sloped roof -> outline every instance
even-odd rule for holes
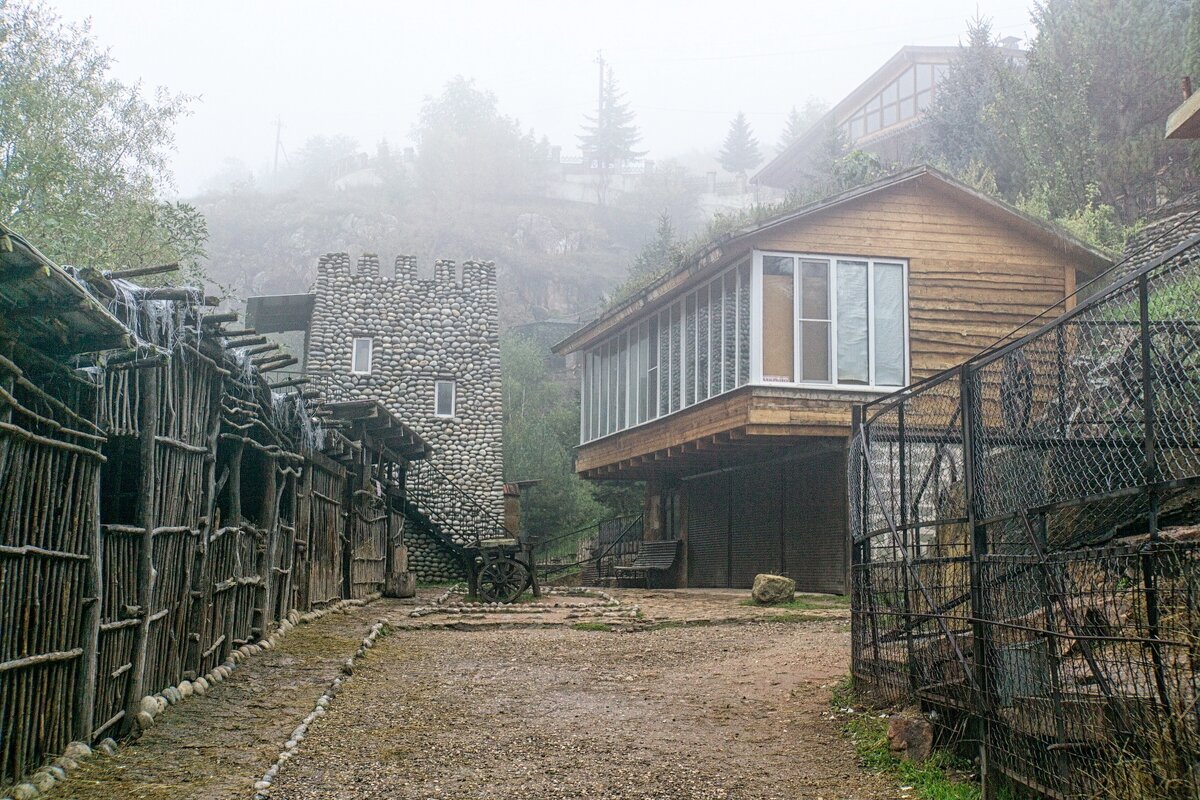
[[[0,315],[3,325],[21,337],[22,342],[45,352],[66,355],[130,347],[129,330],[92,295],[81,282],[4,224],[0,222]]]
[[[958,46],[918,46],[911,45],[903,47],[803,133],[800,137],[762,167],[751,179],[756,184],[786,188],[784,177],[791,172],[793,166],[825,131],[828,127],[855,110],[875,93],[883,88],[887,81],[902,73],[905,68],[917,62],[918,58],[937,58],[948,62],[960,55],[962,48]]]
[[[1123,256],[1123,263],[1118,268],[1119,274],[1124,275],[1135,271],[1144,266],[1193,236],[1200,235],[1200,191],[1195,191],[1164,204],[1148,215],[1146,224],[1127,242]]]
[[[1060,249],[1077,260],[1084,270],[1094,274],[1112,265],[1112,256],[1084,242],[1058,226],[1034,217],[928,166],[923,165],[899,171],[873,182],[783,213],[769,220],[725,235],[707,245],[687,259],[680,268],[660,278],[633,296],[604,310],[597,318],[554,345],[553,352],[560,354],[572,352],[618,321],[634,316],[637,311],[680,289],[679,275],[705,272],[727,264],[751,248],[750,238],[775,228],[794,223],[836,207],[846,205],[906,183],[922,181],[931,182],[955,194],[963,202],[983,212],[999,217],[1027,235]]]

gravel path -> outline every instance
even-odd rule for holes
[[[692,800],[879,800],[898,796],[893,783],[857,768],[854,753],[828,715],[830,688],[845,673],[848,660],[848,615],[841,600],[815,598],[797,613],[743,606],[744,592],[616,591],[624,609],[641,608],[641,617],[610,631],[576,629],[592,619],[571,600],[539,614],[483,614],[464,609],[415,618],[408,613],[439,593],[428,589],[420,601],[382,601],[297,627],[276,649],[252,658],[206,695],[169,709],[136,744],[122,746],[115,758],[92,758],[47,797],[82,800],[213,800],[255,797],[254,786],[377,619],[387,619],[395,629],[364,654],[323,717],[313,723],[270,789],[271,800],[386,798],[390,800],[470,800],[474,798]]]
[[[95,757],[82,763],[69,780],[56,786],[45,798],[81,800],[217,800],[221,798],[253,798],[254,784],[277,756],[284,741],[306,715],[379,616],[379,608],[373,605],[330,614],[315,623],[298,626],[274,649],[245,661],[230,679],[211,688],[205,697],[194,697],[166,711],[136,743],[122,745],[113,758]]]
[[[845,672],[848,638],[845,620],[816,619],[803,622],[665,628],[637,633],[582,631],[563,626],[396,631],[367,654],[330,708],[280,773],[270,794],[279,800],[369,798],[428,800],[435,798],[595,798],[771,800],[895,797],[895,787],[857,768],[854,753],[827,717],[830,685]]]

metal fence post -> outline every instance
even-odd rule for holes
[[[906,401],[901,401],[897,406],[897,419],[899,514],[899,534],[903,547],[910,552],[919,555],[919,547],[914,549],[910,540],[908,526],[907,456],[905,413]],[[906,651],[908,666],[909,687],[913,698],[916,698],[919,686],[913,640],[913,630],[916,626],[914,621],[908,569],[903,571],[902,596]]]
[[[994,794],[993,777],[990,773],[987,727],[990,706],[986,664],[986,640],[988,632],[986,627],[983,588],[983,559],[987,551],[986,528],[978,523],[981,516],[976,490],[977,468],[976,435],[976,421],[981,419],[981,403],[973,383],[974,375],[968,363],[959,366],[959,375],[964,475],[964,495],[968,525],[971,534],[970,567],[970,596],[973,664],[978,697],[973,705],[977,710],[971,721],[979,742],[980,775],[983,800],[991,800]]]
[[[1144,423],[1144,478],[1149,504],[1148,514],[1149,544],[1141,559],[1148,633],[1157,691],[1165,710],[1170,708],[1159,636],[1159,610],[1157,584],[1157,570],[1159,535],[1158,525],[1159,497],[1156,485],[1160,479],[1158,456],[1154,374],[1150,330],[1148,274],[1143,272],[1138,278],[1139,322],[1142,368],[1142,400]]]

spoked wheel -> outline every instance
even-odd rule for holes
[[[513,558],[505,556],[485,563],[479,570],[476,583],[476,594],[482,602],[512,603],[530,586],[530,573],[526,566]]]

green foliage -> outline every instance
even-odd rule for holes
[[[586,526],[608,515],[592,495],[591,486],[574,474],[572,448],[579,436],[579,407],[577,395],[549,378],[545,364],[545,353],[530,341],[511,332],[501,339],[504,455],[504,471],[509,480],[541,479],[542,483],[526,491],[522,498],[523,525],[531,535],[544,539]]]
[[[729,130],[719,155],[719,162],[727,172],[743,176],[763,161],[759,145],[743,112],[739,111],[736,117],[731,121]]]
[[[147,94],[140,85],[126,85],[109,76],[113,57],[95,43],[88,24],[68,25],[42,3],[0,0],[0,218],[27,237],[56,261],[105,269],[179,262],[198,277],[206,231],[203,217],[190,205],[159,200],[172,185],[166,159],[173,143],[175,122],[187,112],[190,98],[160,89]]]
[[[475,86],[474,81],[457,76],[448,82],[439,97],[426,97],[414,135],[417,146],[416,181],[419,191],[439,210],[469,210],[482,200],[523,194],[534,178],[530,165],[545,160],[548,155],[548,143],[534,139],[532,132],[523,136],[518,122],[500,113],[496,96]]]
[[[933,144],[923,157],[943,163],[954,175],[969,170],[972,163],[987,165],[1002,198],[1039,204],[1045,218],[1063,222],[1084,211],[1086,218],[1072,222],[1095,240],[1118,242],[1120,233],[1093,212],[1112,207],[1119,223],[1129,223],[1156,206],[1160,197],[1178,194],[1191,181],[1193,144],[1163,140],[1162,124],[1178,101],[1177,76],[1184,74],[1189,56],[1188,35],[1189,4],[1184,0],[1119,0],[1102,4],[1047,0],[1033,9],[1037,31],[1024,62],[997,46],[989,20],[973,20],[962,57],[952,66],[929,115]]]
[[[1053,215],[1050,204],[1051,190],[1045,186],[1038,187],[1032,195],[1019,198],[1015,205],[1025,213],[1054,222],[1080,239],[1102,250],[1112,253],[1120,253],[1127,240],[1137,229],[1137,225],[1126,226],[1122,223],[1116,210],[1110,205],[1099,202],[1099,189],[1093,184],[1086,188],[1087,205],[1058,217]]]
[[[886,717],[863,709],[857,704],[848,678],[835,687],[832,697],[833,709],[838,713],[846,713],[846,709],[853,709],[842,730],[852,741],[862,765],[873,771],[886,773],[902,784],[911,787],[912,796],[926,800],[978,800],[981,796],[980,786],[976,781],[952,777],[950,773],[961,775],[971,769],[971,764],[943,750],[935,750],[931,756],[920,764],[898,758],[891,753],[888,746]]]
[[[811,97],[805,102],[803,110],[799,110],[796,106],[792,107],[785,122],[784,128],[776,147],[777,152],[782,152],[789,146],[796,141],[823,116],[828,112],[828,105],[822,100]]]
[[[614,629],[611,624],[599,622],[579,622],[571,625],[572,630],[590,632],[612,632]]]
[[[811,594],[800,595],[785,603],[770,604],[764,605],[758,603],[752,598],[741,601],[741,605],[756,607],[766,607],[791,610],[824,610],[849,608],[850,600],[848,596]]]

